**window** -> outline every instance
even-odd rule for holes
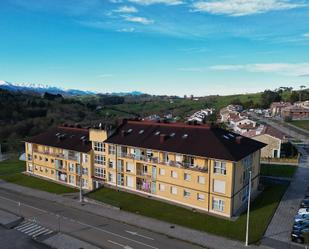
[[[243,202],[247,201],[248,197],[249,190],[249,186],[247,186],[243,189],[242,194],[242,199],[241,197],[242,201]]]
[[[114,174],[110,173],[108,173],[108,181],[111,182],[115,182]]]
[[[203,176],[198,176],[198,183],[203,184],[205,184],[205,177]]]
[[[114,168],[115,164],[114,160],[109,160],[109,168]]]
[[[83,163],[88,163],[88,155],[87,154],[83,154]]]
[[[88,168],[86,168],[82,167],[82,174],[84,175],[88,175]]]
[[[214,192],[216,192],[220,193],[225,194],[225,181],[217,180],[215,179],[213,182],[213,188]]]
[[[159,171],[159,175],[165,175],[165,169],[160,168]]]
[[[30,160],[28,161],[32,160],[32,158],[31,154],[27,154],[27,160]]]
[[[134,186],[134,180],[132,176],[126,176],[126,183],[127,187],[129,187],[133,188]]]
[[[94,150],[96,151],[105,152],[105,143],[103,146],[103,143],[99,142],[94,142],[93,145]]]
[[[74,172],[75,170],[74,171],[75,166],[74,168],[74,163],[69,163],[69,170],[70,172]]]
[[[70,184],[74,184],[74,176],[70,175],[69,176],[69,182]]]
[[[177,195],[177,188],[173,186],[171,186],[171,194],[176,195]]]
[[[83,179],[82,177],[82,187],[87,188],[88,186],[88,180],[87,179]]]
[[[115,149],[115,145],[109,145],[109,153],[110,155],[114,155],[116,151]]]
[[[189,181],[191,180],[191,175],[187,173],[184,173],[184,180]]]
[[[134,164],[133,164],[129,162],[127,162],[126,165],[126,172],[128,172],[133,173],[134,169]]]
[[[48,169],[45,169],[45,173],[48,173]]]
[[[51,170],[51,174],[54,174],[54,172],[55,171]]]
[[[48,162],[48,158],[45,158],[45,161]]]
[[[159,184],[159,191],[165,191],[165,185],[163,184]]]
[[[226,164],[225,162],[215,161],[214,168],[214,172],[215,174],[219,174],[226,175]]]
[[[178,178],[178,173],[175,171],[171,171],[171,177],[174,178]]]
[[[105,178],[106,171],[105,170],[105,169],[99,167],[95,167],[95,177],[104,178]]]
[[[39,160],[42,161],[42,157],[40,155]]]
[[[197,200],[202,201],[206,200],[205,199],[205,195],[200,193],[198,193],[197,196]]]
[[[37,159],[37,155],[34,155],[34,158]],[[31,159],[30,158],[30,160],[31,160]]]
[[[185,189],[183,194],[185,198],[186,198],[190,197],[191,193],[187,190],[186,191]]]
[[[51,159],[51,163],[54,163],[54,159]]]
[[[146,174],[147,174],[148,170],[148,166],[147,165],[143,165],[143,173]]]
[[[94,161],[96,164],[105,165],[105,156],[101,155],[95,155],[95,157]]]
[[[224,201],[219,199],[213,198],[213,200],[212,207],[214,211],[216,211],[223,212],[224,210]]]

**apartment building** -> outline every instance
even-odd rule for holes
[[[111,134],[104,130],[98,129],[90,129],[90,140],[92,144],[94,162],[93,179],[95,187],[105,184],[112,185],[122,189],[159,198],[174,203],[228,217],[235,215],[245,204],[247,200],[249,184],[249,171],[252,171],[252,192],[254,196],[257,192],[260,172],[260,150],[265,144],[216,127],[187,125],[175,123],[172,124],[136,121],[125,121]]]
[[[92,160],[92,149],[91,144],[89,141],[89,133],[88,129],[84,129],[65,127],[58,127],[28,139],[25,140],[26,162],[26,171],[31,174],[74,187],[78,187],[82,186],[83,189],[91,190],[93,188],[92,177],[93,173]]]

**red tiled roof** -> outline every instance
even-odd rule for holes
[[[49,130],[45,132],[30,138],[25,139],[26,142],[38,144],[48,146],[59,148],[81,152],[89,152],[91,149],[91,144],[89,141],[89,130],[80,128],[62,127],[58,127]]]
[[[187,125],[180,123],[169,124],[161,123],[133,121],[129,121],[121,125],[112,136],[108,138],[105,142],[115,144],[171,152],[198,156],[233,161],[237,161],[258,150],[265,146],[265,144],[216,127]],[[241,139],[239,143],[236,141],[236,137],[240,137]],[[164,134],[165,135],[164,140],[159,138]]]

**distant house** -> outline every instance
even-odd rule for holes
[[[282,112],[282,109],[287,107],[291,106],[291,103],[287,102],[273,102],[270,107],[270,110],[271,116],[281,116]]]
[[[289,118],[293,120],[309,120],[309,106],[305,104],[308,104],[306,103],[301,102],[297,104],[292,105],[294,106],[289,106],[283,109],[282,110],[282,117],[285,118]]]
[[[241,105],[228,105],[220,110],[219,115],[220,113],[220,122],[228,122],[230,118],[231,115],[238,115],[239,117],[241,110],[242,112],[243,108]]]
[[[256,136],[254,136],[251,138],[264,143],[268,145],[267,146],[261,149],[261,157],[264,158],[280,158],[281,156],[281,152],[282,144],[288,142],[287,137],[287,135],[278,130],[271,126],[264,126],[264,128],[260,134]]]
[[[204,123],[206,119],[206,118],[212,114],[213,114],[214,110],[213,108],[208,108],[210,109],[203,109],[199,111],[196,112],[188,118],[189,123],[191,121],[199,123]]]

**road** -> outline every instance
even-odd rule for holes
[[[287,135],[296,139],[301,140],[305,143],[309,144],[309,132],[307,132],[285,122],[280,120],[275,119],[265,118],[261,116],[258,116],[254,114],[251,114],[250,117],[255,120],[257,120],[261,122],[269,125],[274,127]]]
[[[39,244],[34,241],[29,237],[13,229],[9,230],[2,227],[0,227],[0,242],[1,240],[0,248],[11,249],[49,249],[49,247]]]
[[[34,220],[39,224],[55,231],[60,231],[71,235],[102,248],[121,249],[163,249],[167,248],[172,249],[200,249],[201,247],[182,241],[170,238],[164,235],[152,232],[100,216],[95,215],[72,208],[66,207],[60,204],[54,202],[32,197],[1,189],[0,190],[0,208],[21,215],[27,219]],[[18,207],[18,202],[21,202],[21,208]]]

